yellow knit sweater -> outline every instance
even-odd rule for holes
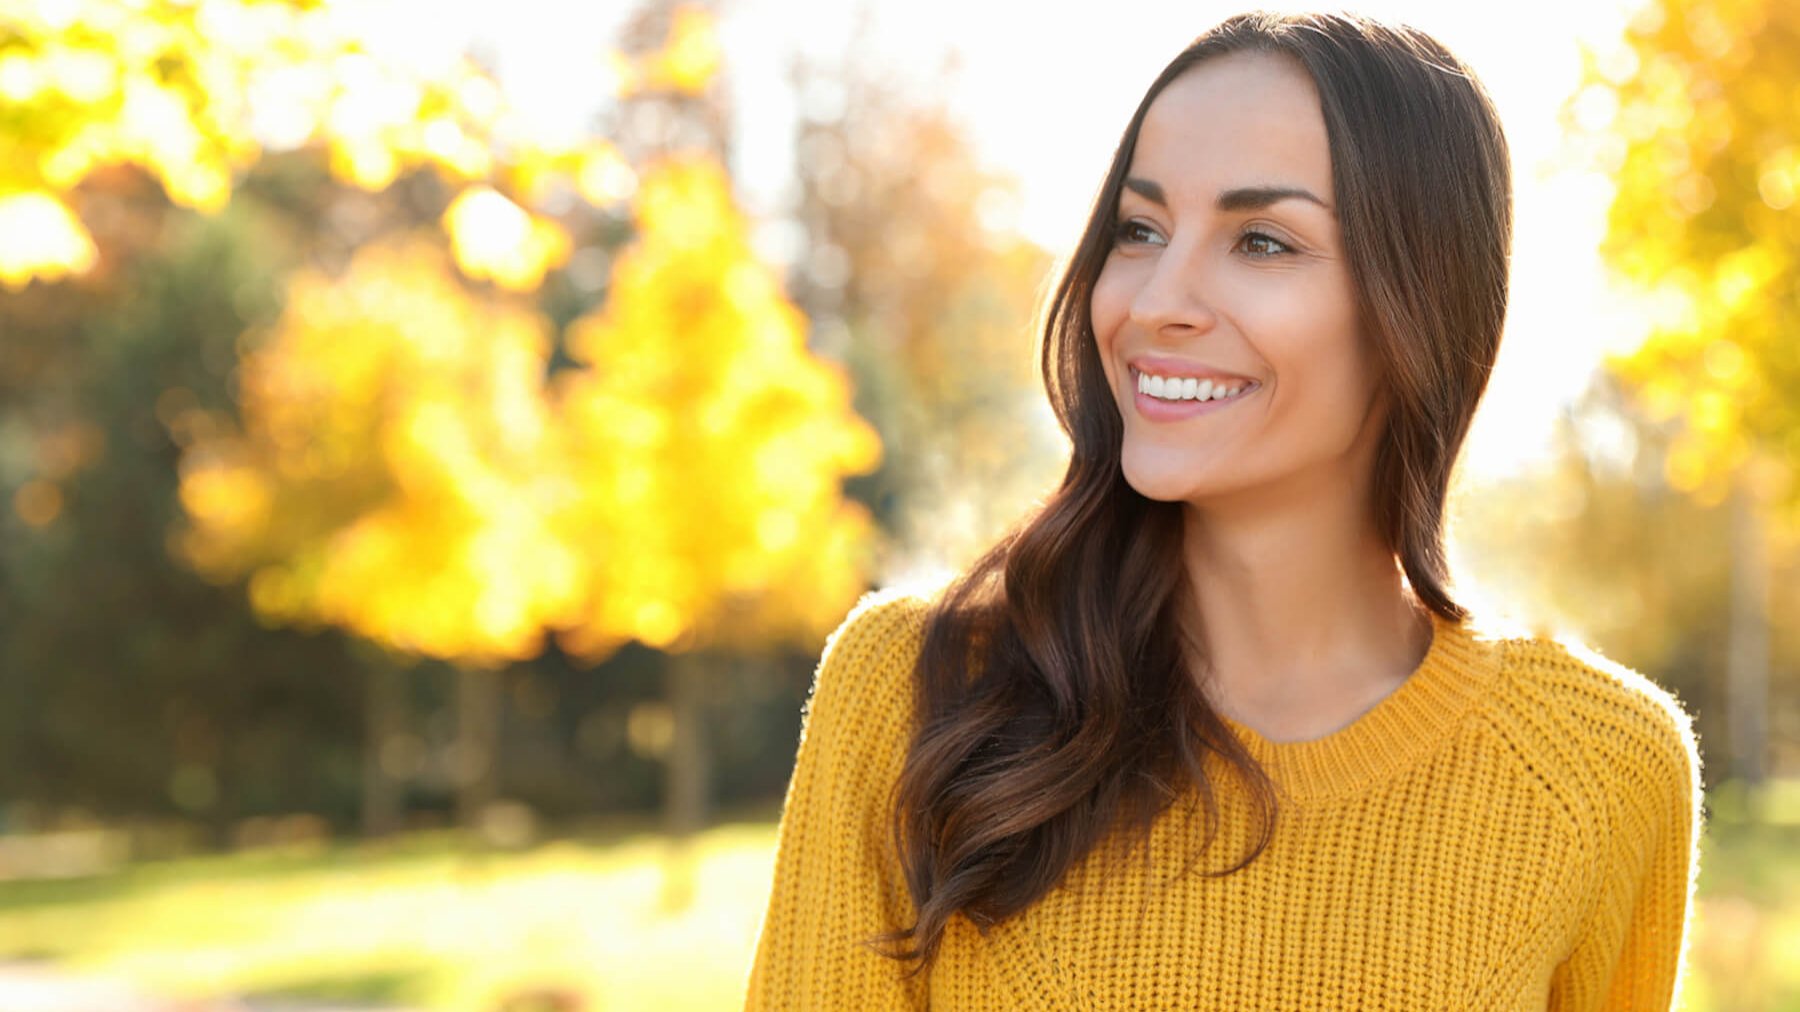
[[[1201,873],[1239,860],[1253,841],[1254,814],[1233,777],[1215,777],[1223,807],[1220,838],[1185,877],[1173,877],[1205,832],[1200,809],[1177,802],[1157,820],[1146,867],[1141,850],[1125,861],[1118,842],[1095,849],[1037,904],[982,934],[960,914],[950,919],[936,965],[922,978],[900,982],[898,964],[858,944],[877,932],[913,923],[913,909],[881,806],[899,772],[910,736],[911,676],[929,597],[893,590],[865,596],[827,643],[810,698],[779,832],[773,887],[748,979],[746,1008],[791,1010],[1432,1009],[1670,1009],[1684,965],[1700,826],[1699,761],[1688,715],[1666,690],[1577,644],[1438,619],[1427,657],[1406,682],[1348,726],[1318,740],[1273,743],[1240,723],[1228,722],[1279,785],[1281,806],[1271,846],[1246,868],[1219,879]]]

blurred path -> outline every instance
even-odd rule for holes
[[[395,1006],[359,1004],[291,998],[258,998],[174,999],[148,994],[117,978],[63,969],[49,963],[33,962],[0,962],[0,1012],[419,1012]]]

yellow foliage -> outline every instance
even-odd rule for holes
[[[462,270],[473,279],[490,279],[508,289],[525,290],[537,288],[548,269],[566,262],[573,246],[567,233],[555,222],[533,215],[484,184],[466,189],[450,204],[444,218],[454,256]]]
[[[1671,485],[1717,502],[1737,469],[1758,447],[1790,457],[1800,444],[1800,365],[1792,338],[1800,324],[1800,217],[1791,213],[1800,176],[1800,123],[1793,115],[1793,95],[1800,92],[1800,6],[1783,0],[1654,0],[1625,40],[1637,71],[1608,80],[1590,73],[1592,84],[1616,94],[1624,140],[1612,175],[1617,186],[1604,250],[1623,273],[1673,307],[1641,349],[1610,364],[1659,419],[1678,416],[1684,423],[1666,468]],[[1786,482],[1779,495],[1800,494],[1800,487]]]
[[[722,57],[712,14],[701,8],[689,6],[677,9],[673,18],[669,39],[652,65],[651,79],[679,91],[696,94],[703,90],[717,72]]]
[[[591,368],[560,375],[556,395],[576,473],[591,476],[574,517],[578,527],[605,524],[610,548],[592,559],[595,580],[579,626],[561,635],[567,650],[592,656],[628,637],[659,645],[745,640],[756,634],[818,635],[852,599],[866,575],[872,526],[866,512],[840,499],[841,477],[873,470],[880,460],[879,437],[851,410],[849,380],[839,367],[812,356],[805,347],[805,322],[769,268],[756,261],[721,167],[707,158],[663,160],[644,171],[635,198],[639,240],[616,260],[609,303],[569,327],[568,349]]]
[[[228,203],[236,175],[260,157],[265,143],[277,148],[316,143],[325,149],[334,175],[369,190],[383,189],[408,170],[430,167],[457,184],[497,181],[513,177],[512,156],[532,162],[518,174],[532,182],[531,200],[547,194],[549,167],[601,204],[627,195],[630,181],[609,144],[543,137],[533,117],[519,115],[487,71],[467,57],[425,67],[372,46],[355,3],[284,3],[259,0],[143,0],[134,3],[0,4],[0,93],[9,117],[0,145],[0,192],[66,193],[99,167],[130,162],[154,175],[174,203],[212,213]],[[66,226],[40,236],[36,229],[0,228],[0,277],[9,285],[86,270],[94,258],[69,253]],[[566,252],[566,239],[553,224],[534,218],[518,251],[475,255],[473,273],[514,289],[534,285]],[[668,49],[646,65],[650,74],[672,87],[698,89],[719,61],[708,18],[690,13],[679,17]]]
[[[237,125],[241,102],[234,85],[238,70],[253,54],[232,51],[207,35],[206,16],[192,5],[155,2],[138,5],[94,4],[72,5],[53,18],[48,5],[10,5],[0,16],[0,32],[10,43],[0,65],[0,87],[15,118],[8,132],[9,158],[5,171],[14,185],[66,190],[102,163],[136,163],[158,177],[173,201],[210,212],[227,201],[233,172],[255,158],[261,149],[250,133]]]
[[[573,192],[600,206],[636,198],[641,238],[616,264],[611,302],[573,327],[570,349],[590,366],[546,387],[551,325],[532,309],[466,290],[441,250],[422,239],[362,250],[339,276],[307,271],[294,278],[280,323],[243,344],[239,424],[173,399],[163,420],[184,450],[180,496],[190,522],[170,546],[211,580],[247,580],[253,604],[268,622],[333,623],[393,647],[483,664],[534,654],[546,629],[560,629],[591,658],[632,637],[661,647],[823,634],[862,588],[873,529],[868,513],[840,499],[841,477],[873,469],[881,453],[876,433],[851,411],[848,376],[807,353],[804,321],[772,272],[753,257],[722,168],[707,160],[671,160],[642,178],[610,142],[545,136],[469,58],[429,69],[381,53],[351,3],[140,0],[129,4],[11,5],[0,8],[0,95],[8,104],[0,154],[0,282],[12,287],[89,268],[95,244],[58,197],[103,165],[134,162],[156,177],[172,201],[207,212],[225,205],[237,174],[270,148],[320,145],[338,177],[374,190],[419,167],[435,168],[460,192],[442,222],[462,273],[513,291],[533,289],[572,252],[568,233],[533,210]],[[705,91],[722,61],[714,18],[700,7],[679,8],[663,47],[630,65],[627,86],[690,95]],[[13,508],[29,521],[50,523],[58,509],[54,484],[23,491]]]
[[[1757,311],[1756,300],[1766,297],[1765,286],[1779,278],[1791,258],[1764,246],[1753,245],[1721,258],[1714,270],[1713,295],[1719,310],[1729,314],[1753,313]]]
[[[627,57],[618,58],[615,71],[622,81],[624,93],[647,91],[667,91],[688,95],[698,95],[704,91],[716,75],[722,62],[722,52],[713,15],[702,7],[688,5],[677,8],[673,13],[668,36],[659,50],[633,60]]]
[[[610,144],[600,143],[580,155],[575,183],[585,199],[597,206],[605,207],[630,197],[637,186],[635,173],[618,149]]]
[[[13,290],[23,287],[35,277],[54,280],[66,274],[85,272],[96,262],[97,251],[86,229],[61,201],[47,191],[32,191],[0,194],[0,283]]]
[[[253,603],[276,621],[332,622],[399,649],[484,663],[530,656],[540,649],[543,626],[561,616],[580,586],[574,558],[552,535],[552,515],[569,496],[558,472],[557,436],[542,399],[542,378],[551,346],[547,321],[529,310],[468,294],[434,245],[419,242],[364,249],[340,278],[310,272],[294,279],[287,314],[242,364],[244,433],[199,441],[183,460],[182,499],[193,525],[181,543],[190,562],[219,580],[250,573]]]
[[[617,260],[611,302],[571,327],[568,348],[591,368],[565,371],[546,389],[549,324],[536,313],[464,290],[440,251],[423,241],[363,250],[339,278],[311,271],[294,278],[283,319],[247,351],[240,370],[242,433],[219,421],[188,425],[180,495],[192,523],[178,543],[189,563],[216,580],[249,577],[252,602],[272,622],[336,624],[398,649],[486,664],[535,654],[545,629],[557,629],[570,649],[594,659],[629,639],[672,648],[822,635],[864,587],[873,528],[867,512],[840,499],[840,479],[875,467],[881,452],[875,432],[851,411],[848,378],[804,348],[804,322],[769,269],[755,261],[720,167],[703,159],[653,165],[638,189],[640,240]]]
[[[204,536],[189,541],[189,558],[204,570],[229,572],[233,565],[233,556],[250,550],[269,523],[273,497],[270,482],[261,475],[252,463],[215,457],[202,463],[199,459],[191,461],[180,486],[180,499],[189,516],[204,528]]]

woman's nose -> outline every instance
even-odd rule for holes
[[[1152,333],[1183,330],[1207,331],[1216,324],[1216,315],[1204,290],[1210,288],[1206,267],[1199,250],[1192,245],[1173,242],[1163,249],[1129,305],[1132,322]]]

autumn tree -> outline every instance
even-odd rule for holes
[[[875,431],[851,411],[848,375],[805,349],[805,320],[783,294],[779,277],[750,252],[745,219],[732,206],[727,177],[708,159],[660,162],[646,170],[637,198],[639,239],[618,258],[609,302],[570,327],[570,351],[589,368],[562,373],[556,397],[570,442],[570,472],[585,477],[570,534],[592,579],[580,622],[561,632],[563,647],[580,656],[600,657],[628,638],[677,654],[669,676],[675,740],[671,744],[672,777],[671,829],[689,831],[703,818],[705,787],[701,748],[701,703],[707,680],[720,677],[721,650],[748,654],[783,641],[813,642],[838,621],[867,583],[874,532],[868,512],[840,496],[842,478],[873,469],[882,451]]]
[[[848,378],[807,353],[804,320],[754,254],[717,158],[702,152],[659,157],[629,175],[636,239],[616,257],[606,302],[571,325],[560,350],[570,363],[546,385],[553,335],[542,313],[506,290],[529,290],[570,253],[567,229],[537,212],[514,174],[466,184],[444,214],[455,266],[425,241],[370,246],[338,274],[303,273],[293,281],[284,318],[245,360],[241,428],[218,422],[184,462],[183,499],[195,523],[182,545],[196,566],[222,580],[245,576],[258,608],[282,622],[331,622],[395,649],[454,660],[464,673],[466,819],[493,797],[493,681],[479,671],[534,656],[551,629],[567,651],[593,663],[631,639],[680,655],[821,637],[863,587],[869,516],[838,496],[842,475],[872,468],[880,450],[874,432],[850,411]],[[709,20],[689,8],[675,10],[665,49],[628,60],[625,90],[686,93],[706,87]],[[699,688],[679,664],[671,690],[678,703]],[[688,786],[677,810],[696,811],[704,789]],[[677,719],[676,737],[698,741],[695,722]],[[575,172],[584,195],[609,190]]]
[[[964,566],[1056,482],[1068,447],[1052,421],[1036,370],[1034,315],[1052,269],[1050,254],[1019,235],[1016,182],[982,163],[966,128],[943,101],[922,100],[863,60],[839,62],[800,62],[792,72],[803,115],[795,154],[801,193],[795,217],[808,238],[793,271],[797,296],[818,323],[814,341],[824,354],[843,357],[859,378],[863,408],[882,431],[890,451],[879,474],[855,487],[872,502],[891,537],[884,554],[884,571]]]
[[[872,467],[880,449],[872,431],[848,411],[848,378],[807,354],[804,320],[752,254],[716,148],[683,155],[665,132],[646,144],[599,129],[574,139],[537,132],[487,70],[461,53],[433,62],[394,58],[345,4],[154,0],[140,5],[37,6],[0,12],[0,89],[9,101],[0,209],[0,280],[14,290],[93,272],[109,254],[84,224],[85,183],[120,163],[141,166],[177,205],[216,215],[267,148],[317,150],[336,178],[374,194],[429,176],[437,189],[414,193],[442,229],[363,228],[345,256],[327,255],[293,275],[279,320],[243,335],[235,411],[171,396],[164,421],[183,449],[181,498],[188,520],[172,541],[180,558],[223,585],[242,581],[258,613],[273,624],[347,629],[398,654],[445,658],[463,670],[469,722],[490,726],[463,739],[470,814],[493,789],[481,739],[491,736],[493,670],[533,655],[551,628],[590,664],[631,638],[675,652],[821,637],[862,586],[868,517],[836,496],[841,473]],[[722,55],[706,8],[651,3],[628,53],[596,48],[589,86],[620,101],[683,101],[702,111]],[[562,337],[541,310],[541,287],[586,241],[614,254],[613,210],[631,198],[639,237],[617,261],[608,300]],[[40,527],[56,522],[60,474],[30,481],[14,499],[19,514]]]
[[[616,150],[599,137],[573,147],[529,131],[490,73],[465,55],[451,52],[434,62],[397,58],[392,46],[365,36],[365,23],[346,4],[217,1],[200,5],[154,0],[140,5],[15,5],[0,13],[0,89],[9,101],[6,128],[0,138],[8,153],[0,184],[0,279],[11,289],[89,272],[128,250],[98,248],[82,220],[105,191],[87,184],[122,165],[147,171],[175,205],[214,215],[226,206],[243,175],[271,149],[312,148],[322,153],[334,177],[374,193],[429,171],[454,194],[442,222],[462,271],[505,288],[531,289],[570,249],[561,227],[521,205],[573,190],[603,206],[629,190],[630,174]],[[29,524],[53,523],[57,486],[42,477],[27,481],[15,503]],[[169,412],[170,426],[188,421],[181,411]],[[204,442],[191,431],[178,434],[184,442]],[[259,607],[269,602],[265,577]]]
[[[1658,420],[1680,420],[1681,434],[1667,456],[1666,478],[1707,505],[1731,501],[1739,519],[1731,547],[1734,564],[1734,646],[1731,652],[1734,766],[1748,780],[1761,778],[1769,655],[1770,525],[1790,533],[1800,524],[1800,352],[1792,339],[1800,325],[1800,130],[1793,97],[1800,89],[1800,6],[1778,0],[1705,3],[1694,0],[1652,0],[1632,22],[1621,47],[1591,59],[1588,86],[1569,107],[1573,119],[1599,134],[1590,143],[1616,185],[1603,252],[1620,273],[1647,293],[1659,310],[1655,331],[1642,347],[1608,363]]]
[[[286,624],[334,624],[398,651],[460,661],[467,695],[484,692],[493,679],[479,671],[536,655],[543,625],[560,614],[580,588],[573,563],[550,529],[566,478],[558,470],[557,435],[540,392],[551,341],[547,320],[515,299],[467,292],[440,245],[415,241],[367,246],[339,277],[305,270],[290,281],[286,312],[268,335],[256,335],[241,365],[240,430],[224,419],[193,418],[197,432],[183,461],[182,501],[193,523],[179,540],[182,552],[198,570],[224,583],[247,575],[249,596],[262,615]],[[461,745],[467,814],[471,819],[492,793],[492,733],[474,728]]]
[[[181,434],[200,410],[229,411],[237,337],[248,326],[264,325],[279,309],[280,273],[291,251],[270,235],[305,236],[264,201],[257,177],[216,217],[171,209],[154,182],[132,168],[92,176],[76,196],[105,259],[87,274],[0,294],[0,570],[0,798],[7,799],[9,832],[32,832],[84,811],[129,831],[136,856],[165,854],[176,839],[227,845],[247,817],[302,812],[345,826],[355,825],[364,680],[380,663],[345,635],[271,626],[255,614],[240,588],[210,586],[168,552],[166,538],[183,516],[177,493]],[[285,176],[304,166],[263,164]]]

